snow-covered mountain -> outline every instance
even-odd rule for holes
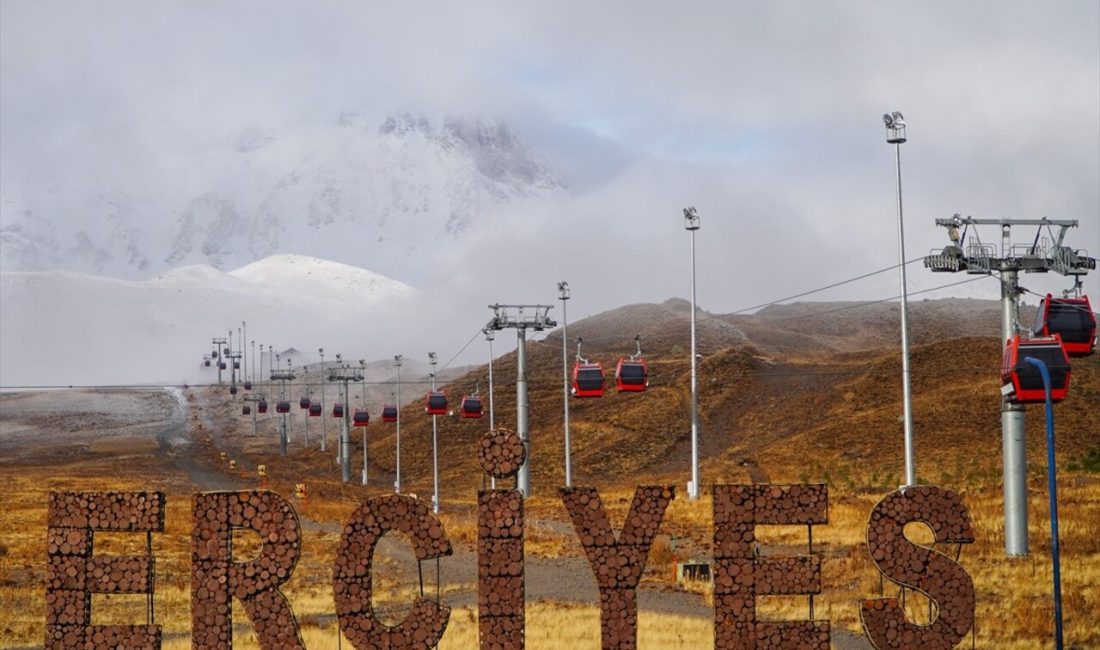
[[[183,381],[202,381],[201,358],[213,337],[226,336],[247,318],[248,338],[281,349],[293,344],[308,350],[322,346],[334,353],[342,351],[350,358],[387,358],[400,348],[403,333],[413,330],[411,314],[421,294],[410,286],[361,268],[298,255],[275,255],[227,273],[206,265],[188,265],[140,282],[65,272],[0,272],[0,385],[53,385]]]
[[[132,279],[144,278],[180,266],[204,264],[224,271],[277,253],[290,252],[371,268],[417,284],[437,279],[424,261],[461,242],[473,226],[506,214],[522,213],[522,202],[562,192],[563,183],[507,125],[495,121],[446,118],[435,124],[420,115],[378,116],[345,113],[331,123],[275,129],[246,128],[219,148],[183,154],[170,152],[127,180],[78,185],[62,177],[31,187],[9,180],[0,189],[0,271],[61,270]]]

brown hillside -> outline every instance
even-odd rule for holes
[[[699,314],[701,452],[704,480],[821,480],[824,473],[857,466],[880,473],[885,486],[896,480],[903,463],[898,309],[890,304],[859,308],[830,304],[775,308],[754,316],[723,317]],[[599,485],[661,480],[683,483],[689,474],[690,434],[689,313],[683,300],[657,305],[632,305],[569,324],[568,337],[583,336],[585,357],[602,362],[611,388],[603,398],[570,401],[575,482]],[[922,477],[934,481],[947,473],[990,472],[1000,463],[999,366],[999,306],[995,301],[948,300],[912,304],[912,367],[917,468]],[[545,495],[563,483],[562,353],[559,329],[542,341],[528,343],[532,489]],[[1071,458],[1100,443],[1100,356],[1075,361],[1070,398],[1056,407],[1059,454]],[[483,480],[473,453],[475,440],[489,428],[488,417],[479,420],[439,417],[440,472],[447,489],[471,490]],[[403,473],[415,490],[431,490],[431,421],[417,402],[403,410]],[[651,388],[643,394],[615,394],[612,375],[618,356],[633,352],[633,335],[640,333],[650,366]],[[515,428],[515,352],[494,361],[496,425]],[[370,458],[384,472],[392,472],[394,460],[393,426],[371,426]],[[487,393],[487,366],[481,366],[448,383],[453,403],[477,384]],[[1028,424],[1031,459],[1042,460],[1045,442],[1041,407],[1030,407]]]

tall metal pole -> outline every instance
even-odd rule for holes
[[[259,384],[261,391],[263,391],[264,381],[263,365],[264,349],[264,344],[261,343],[259,347],[260,347],[260,365]]]
[[[571,448],[569,408],[570,392],[569,387],[567,336],[567,320],[566,303],[570,296],[570,289],[567,281],[558,282],[559,297],[562,302],[562,339],[563,395],[564,413],[563,417],[564,425],[564,452],[565,486],[572,487]]]
[[[902,301],[901,306],[902,368],[903,382],[903,408],[906,487],[916,485],[917,479],[915,463],[912,407],[908,315],[906,260],[904,241],[902,188],[900,160],[900,145],[906,141],[906,137],[888,137],[888,142],[895,144],[896,160],[898,232],[899,250],[899,271]],[[900,113],[895,113],[895,125],[900,118]]]
[[[432,413],[432,446],[433,468],[433,490],[432,507],[435,514],[439,514],[439,486],[438,463],[438,438],[437,415]],[[430,374],[431,380],[431,390],[436,391],[436,377],[435,368],[437,364],[437,356],[435,352],[429,352],[429,358],[432,369]]]
[[[247,338],[247,332],[246,323],[242,320],[242,332],[240,342],[240,347],[242,351],[242,375],[246,380],[249,379],[248,374],[248,351],[245,345]]]
[[[700,227],[700,219],[694,207],[684,208],[685,228],[690,234],[691,258],[691,312],[690,316],[691,392],[691,467],[692,477],[688,492],[689,498],[694,500],[699,498],[699,444],[697,367],[696,307],[696,276],[695,253],[695,233]]]
[[[256,377],[255,366],[256,362],[255,347],[255,341],[251,339],[251,378],[253,382],[256,382]]]
[[[1005,529],[1005,551],[1007,556],[1025,556],[1029,554],[1026,449],[1026,411],[1024,405],[1012,402],[1003,396],[1001,402],[1004,513]],[[1004,269],[1001,273],[1002,325],[1003,342],[1015,336],[1018,319],[1018,299],[1019,292],[1017,271]]]
[[[493,358],[492,343],[494,339],[494,331],[487,327],[482,330],[488,343],[489,355],[488,371],[489,393],[489,432],[495,431],[494,396],[493,369]],[[496,489],[496,480],[495,476],[490,476],[490,485],[491,489]]]
[[[397,412],[396,421],[396,466],[395,493],[401,494],[401,399],[400,395],[401,383],[400,369],[403,361],[403,356],[399,354],[394,356],[394,360],[397,370],[396,405]]]
[[[524,445],[526,452],[526,460],[520,468],[517,477],[517,488],[522,494],[525,499],[531,497],[530,484],[530,470],[531,456],[529,434],[529,411],[527,377],[526,360],[526,327],[517,327],[517,432]]]
[[[323,347],[318,349],[321,362],[320,374],[321,392],[321,451],[326,451],[327,435],[326,420],[327,416],[325,410],[325,378],[324,355]]]
[[[362,485],[368,485],[368,465],[367,428],[365,425],[362,429],[363,459],[362,480]],[[365,408],[366,396],[365,367],[365,360],[360,360],[361,375],[363,379],[362,384],[362,398]]]

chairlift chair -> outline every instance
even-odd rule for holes
[[[583,340],[578,337],[576,359],[572,374],[572,393],[575,398],[598,398],[603,396],[605,379],[602,365],[598,362],[590,362],[579,354]]]
[[[1037,367],[1026,361],[1029,356],[1044,362],[1049,372],[1051,384],[1051,401],[1056,402],[1061,401],[1067,396],[1070,378],[1070,362],[1059,335],[1027,339],[1023,339],[1017,334],[1006,342],[1002,367],[1002,392],[1010,401],[1021,404],[1044,403],[1046,395],[1041,373]]]
[[[621,357],[618,362],[615,373],[617,390],[621,392],[644,392],[649,385],[648,374],[648,367],[646,361],[642,355],[640,343],[641,338],[638,334],[635,338],[637,349],[636,354],[626,357]]]
[[[318,402],[311,402],[308,408],[308,413],[310,417],[320,417],[322,414],[322,405]]]
[[[1094,353],[1096,344],[1097,328],[1095,317],[1088,296],[1055,298],[1049,292],[1040,303],[1033,332],[1038,336],[1050,336],[1056,334],[1060,336],[1066,352],[1070,357],[1084,357]]]
[[[427,393],[425,403],[425,413],[435,415],[447,415],[448,401],[445,392],[441,390],[434,390]]]
[[[358,427],[365,427],[369,425],[370,421],[369,413],[367,409],[363,408],[364,409],[355,409],[353,416],[353,426]]]
[[[381,416],[383,423],[390,423],[397,422],[398,416],[398,410],[396,405],[392,404],[386,404],[382,407]]]

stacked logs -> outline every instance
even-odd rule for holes
[[[502,428],[488,433],[481,438],[478,450],[478,459],[482,467],[487,473],[496,478],[505,478],[515,475],[523,464],[526,456],[526,451],[522,440],[515,432]]]
[[[232,647],[232,598],[240,600],[254,627],[261,646],[268,648],[303,648],[295,616],[278,587],[291,576],[300,554],[300,524],[296,513],[285,500],[275,493],[262,491],[200,493],[193,496],[192,574],[192,647],[198,650]],[[249,529],[257,533],[263,543],[258,556],[245,564],[232,562],[232,529]]]
[[[387,532],[398,531],[404,533],[412,543],[417,559],[421,561],[452,555],[452,549],[441,523],[419,499],[402,495],[389,495],[364,501],[353,513],[344,530],[335,561],[334,576],[334,596],[337,614],[341,630],[354,647],[363,649],[418,648],[434,647],[442,636],[449,620],[450,608],[420,596],[416,599],[410,613],[395,627],[385,626],[375,615],[372,609],[371,567],[374,550],[378,542]]]
[[[715,649],[808,648],[828,650],[830,627],[828,622],[801,621],[772,622],[757,620],[754,598],[758,595],[788,595],[821,593],[820,558],[816,556],[777,558],[758,558],[755,525],[810,525],[827,523],[827,489],[825,485],[715,485],[713,506],[714,552]]]
[[[944,554],[908,542],[904,536],[904,526],[911,522],[923,522],[933,530],[937,543],[973,543],[974,535],[970,518],[960,496],[956,493],[933,486],[913,486],[887,496],[872,510],[867,531],[868,552],[881,572],[892,581],[905,587],[921,590],[939,604],[939,616],[929,626],[920,626],[907,622],[896,599],[877,599],[864,601],[861,611],[861,619],[868,638],[878,648],[954,648],[972,627],[975,607],[975,595],[972,580],[964,569]]]
[[[160,646],[161,630],[154,625],[116,626],[91,626],[91,593],[122,594],[152,594],[154,587],[154,559],[150,556],[92,556],[93,532],[98,531],[131,532],[160,532],[164,530],[165,510],[165,494],[158,492],[80,492],[50,493],[48,517],[46,594],[46,648],[101,647],[155,648]]]
[[[650,546],[659,529],[664,513],[674,494],[672,486],[638,486],[621,533],[616,539],[598,492],[593,488],[561,488],[560,492],[565,506],[570,515],[595,577],[600,593],[602,647],[606,649],[633,650],[637,647],[637,612],[635,591],[644,570]]]
[[[478,496],[478,571],[479,637],[481,650],[521,650],[525,647],[524,528],[524,506],[522,496],[518,490],[481,490]],[[478,456],[482,468],[492,477],[502,479],[514,476],[525,461],[525,447],[517,433],[505,429],[499,429],[482,436]]]

